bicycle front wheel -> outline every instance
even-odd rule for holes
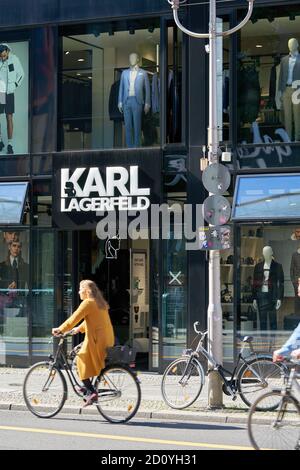
[[[163,375],[161,387],[162,396],[166,404],[172,408],[177,409],[183,409],[191,405],[196,401],[200,394],[204,383],[204,372],[200,363],[193,358],[183,357],[172,362],[166,369]]]
[[[280,391],[276,391],[267,393],[259,397],[251,407],[248,418],[248,433],[251,443],[256,450],[300,450],[300,406],[296,399],[292,396],[282,396]],[[268,404],[274,402],[278,402],[278,409],[266,415],[259,410],[267,410]]]
[[[141,400],[141,391],[140,384],[135,373],[124,365],[113,365],[105,367],[95,382],[95,387],[98,392],[98,399],[97,408],[99,412],[105,419],[111,423],[124,423],[132,419],[138,410]]]
[[[239,371],[237,377],[237,386],[240,396],[244,403],[250,407],[258,398],[260,396],[276,388],[281,388],[283,384],[283,365],[273,362],[271,357],[267,356],[261,356],[256,358],[255,358],[243,365]],[[269,402],[268,406],[263,410],[268,411],[275,410],[280,401],[274,401],[273,403]],[[266,405],[266,401],[262,404]]]
[[[53,363],[44,361],[36,364],[31,367],[25,377],[23,387],[23,396],[29,411],[38,417],[45,418],[50,418],[54,416],[62,409],[67,397],[67,387],[65,379],[61,371],[54,366]]]

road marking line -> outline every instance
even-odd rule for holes
[[[221,444],[199,443],[186,441],[164,440],[153,438],[146,438],[123,436],[110,435],[102,434],[90,433],[74,432],[54,430],[45,429],[31,428],[8,426],[0,426],[0,430],[4,430],[22,432],[45,434],[60,435],[66,436],[90,438],[99,439],[107,439],[121,441],[137,442],[159,444],[164,444],[180,446],[196,447],[205,448],[219,449],[234,450],[253,450],[253,447],[239,446],[229,445],[225,444]]]

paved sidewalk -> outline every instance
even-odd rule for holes
[[[170,419],[178,421],[207,421],[227,423],[247,423],[247,418],[248,410],[246,406],[239,397],[234,401],[229,397],[224,395],[224,408],[220,410],[210,410],[207,405],[208,401],[207,379],[199,398],[193,405],[184,410],[175,410],[168,407],[164,402],[162,398],[160,388],[162,376],[160,374],[145,372],[140,372],[138,375],[141,383],[142,395],[142,402],[136,417],[152,419]],[[14,411],[27,409],[22,396],[22,385],[27,369],[9,368],[0,368],[0,409],[10,410]],[[62,411],[63,413],[88,414],[98,413],[95,407],[91,407],[87,409],[82,409],[82,401],[73,391],[71,387],[68,387],[69,391],[67,400]],[[267,420],[271,419],[272,413],[262,413],[262,419]]]

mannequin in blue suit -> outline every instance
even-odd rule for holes
[[[143,109],[146,115],[150,109],[150,84],[147,72],[138,66],[140,59],[137,53],[131,53],[129,57],[130,68],[123,71],[121,77],[118,101],[118,107],[120,111],[124,116],[126,139],[126,144],[128,148],[141,147],[141,135],[142,115]]]

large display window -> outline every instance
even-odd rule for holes
[[[6,42],[2,35],[0,43],[0,155],[4,155],[23,154],[28,153],[28,127],[29,121],[28,117],[29,81],[29,45],[28,41]]]
[[[29,297],[29,231],[25,230],[17,231],[0,231],[0,364],[17,364],[27,360],[29,354],[28,329]]]
[[[154,146],[160,144],[160,35],[159,20],[137,21],[130,23],[124,22],[87,25],[63,31],[62,43],[63,55],[60,81],[61,85],[61,149],[134,148],[144,146]]]
[[[299,98],[300,74],[300,56],[299,52],[300,34],[300,6],[256,8],[251,20],[241,31],[239,39],[239,51],[237,57],[237,110],[238,142],[246,144],[264,144],[300,141],[300,102]]]
[[[256,348],[264,350],[273,351],[282,345],[300,321],[300,229],[299,225],[271,226],[247,225],[240,228],[240,254],[238,270],[237,331],[242,335],[254,335]]]

